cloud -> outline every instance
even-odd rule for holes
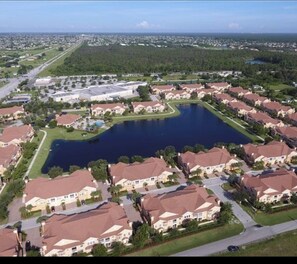
[[[143,21],[139,23],[135,26],[138,28],[143,29],[148,29],[157,28],[161,27],[159,25],[151,24],[150,23],[146,21]]]
[[[237,23],[235,23],[231,22],[233,23],[229,23],[228,28],[234,30],[240,29],[241,28],[239,24]]]

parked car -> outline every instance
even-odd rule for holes
[[[239,247],[234,245],[231,245],[227,247],[228,251],[230,252],[234,252],[239,251],[240,248]]]

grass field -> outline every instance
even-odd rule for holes
[[[1,81],[0,82],[0,88],[4,86],[6,83],[7,82]]]
[[[81,45],[78,45],[77,47],[73,49],[69,52],[68,52],[60,58],[54,62],[49,66],[44,69],[43,71],[38,74],[39,77],[54,76],[50,71],[58,66],[63,64],[65,59],[71,55],[74,51],[78,49]]]
[[[269,87],[269,88],[276,91],[280,91],[284,89],[289,89],[287,88],[293,89],[293,87],[285,84],[275,84],[273,85],[271,84],[267,86]]]
[[[276,236],[271,239],[263,241],[259,243],[246,246],[242,248],[237,252],[230,252],[221,254],[216,256],[297,256],[296,243],[297,245],[297,230],[290,232],[286,233]]]
[[[145,249],[130,254],[127,256],[167,256],[186,250],[203,245],[209,243],[229,237],[236,235],[243,231],[243,227],[242,224],[231,224],[209,230],[204,231],[191,235],[175,239],[168,242],[162,243],[162,244]]]

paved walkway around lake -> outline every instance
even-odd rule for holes
[[[29,175],[29,171],[30,172],[32,167],[34,164],[36,159],[43,144],[47,136],[47,132],[44,130],[39,130],[44,133],[43,139],[42,140],[39,145],[37,150],[28,168],[23,178],[24,178]]]

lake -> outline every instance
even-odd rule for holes
[[[266,64],[266,62],[261,60],[253,59],[249,59],[251,60],[248,60],[244,63],[253,65],[258,64]]]
[[[47,173],[48,169],[53,166],[60,166],[67,172],[70,165],[76,165],[84,167],[92,160],[105,159],[111,163],[117,162],[118,157],[125,155],[130,157],[134,155],[140,155],[145,157],[154,156],[156,151],[164,148],[169,145],[174,145],[177,151],[181,151],[185,145],[189,145],[193,146],[198,143],[210,149],[216,142],[221,142],[243,144],[250,142],[250,139],[229,126],[202,106],[194,104],[189,104],[177,106],[181,113],[179,116],[160,120],[149,120],[127,121],[115,125],[102,134],[99,135],[90,140],[78,141],[55,140],[52,144],[50,153],[42,169],[42,173]]]

